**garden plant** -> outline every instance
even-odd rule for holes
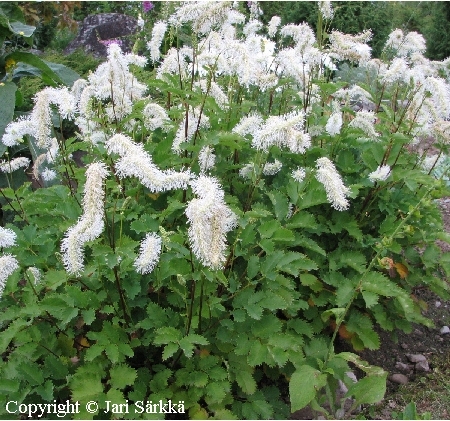
[[[385,394],[387,372],[364,361],[356,353],[337,349],[337,337],[356,351],[382,347],[376,329],[410,331],[414,322],[429,325],[413,290],[423,286],[448,299],[450,260],[435,243],[437,239],[446,241],[437,199],[448,195],[446,162],[450,131],[450,89],[447,81],[449,61],[436,62],[425,59],[425,40],[419,33],[396,30],[390,34],[380,59],[371,59],[370,30],[353,36],[330,30],[333,10],[329,2],[320,3],[316,33],[306,24],[281,26],[276,15],[262,25],[258,2],[185,2],[166,19],[154,23],[147,46],[153,71],[148,79],[136,78],[148,59],[125,52],[113,41],[108,48],[108,59],[86,78],[69,87],[47,87],[36,95],[32,112],[8,124],[1,141],[7,148],[0,165],[11,186],[1,190],[4,227],[0,227],[0,355],[0,414],[2,418],[37,417],[150,419],[154,418],[281,419],[306,406],[329,418],[345,418],[359,405],[378,402]],[[39,148],[32,164],[27,157],[10,157],[9,150],[30,140]],[[16,174],[27,170],[44,188],[33,188],[30,181],[13,188]],[[415,146],[425,135],[434,137],[433,148],[423,150]],[[345,64],[350,67],[348,81],[336,78],[337,69]],[[80,405],[65,415],[67,401]],[[337,395],[343,383],[349,391],[345,397]],[[66,137],[67,127],[72,127],[73,136]],[[356,382],[346,373],[357,372]]]

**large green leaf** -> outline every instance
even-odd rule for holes
[[[385,394],[386,390],[386,383],[387,373],[382,374],[384,375],[378,376],[367,376],[360,380],[350,387],[346,395],[347,397],[354,396],[355,404],[374,404],[382,400]]]
[[[300,367],[292,374],[289,385],[289,389],[291,405],[291,411],[293,412],[302,409],[312,401],[316,396],[320,389],[326,385],[326,374],[322,374],[319,370],[307,365],[304,365]]]
[[[10,82],[0,83],[0,102],[1,106],[0,121],[0,141],[4,133],[6,126],[10,123],[12,119],[14,114],[15,102],[15,95],[17,87],[14,83]],[[2,143],[0,143],[0,156],[2,156],[6,149],[6,146]]]
[[[28,25],[25,24],[17,21],[13,21],[15,22],[9,22],[9,26],[13,33],[26,37],[28,37],[32,36],[36,28],[36,27]]]

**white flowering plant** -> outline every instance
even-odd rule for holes
[[[148,47],[155,68],[148,80],[138,80],[132,70],[146,65],[146,60],[111,43],[107,60],[85,80],[79,80],[70,88],[47,88],[36,96],[32,114],[8,124],[1,142],[10,149],[25,137],[32,137],[42,152],[33,162],[33,177],[55,177],[59,182],[47,188],[33,189],[31,183],[1,190],[4,226],[0,232],[0,299],[1,412],[9,400],[26,403],[79,401],[82,405],[74,418],[93,419],[83,403],[98,401],[103,418],[146,418],[155,416],[141,410],[141,402],[175,401],[192,418],[242,419],[283,418],[306,405],[330,418],[345,418],[359,405],[376,403],[384,396],[387,372],[362,360],[356,353],[343,351],[342,341],[348,341],[355,350],[380,348],[378,329],[411,331],[414,322],[431,326],[413,292],[423,286],[448,299],[450,260],[435,243],[446,240],[437,200],[448,194],[445,168],[438,177],[434,169],[446,154],[450,136],[450,89],[440,74],[442,63],[426,60],[421,35],[396,33],[388,40],[385,60],[370,58],[370,32],[354,35],[326,31],[333,15],[331,5],[323,3],[318,36],[305,24],[283,26],[275,16],[266,28],[259,20],[260,8],[252,1],[246,14],[242,4],[230,2],[185,2],[167,20],[155,23]],[[349,63],[375,79],[356,84],[332,79],[340,64]],[[0,162],[0,170],[11,178],[29,164],[5,157]],[[162,53],[160,47],[168,30],[171,38],[183,33],[182,42]],[[76,127],[73,138],[63,138],[66,120]],[[434,148],[421,149],[420,140],[431,134]],[[357,366],[364,374],[357,382],[346,374]],[[125,404],[128,412],[114,412],[106,402]],[[343,398],[336,398],[340,382],[349,390]]]

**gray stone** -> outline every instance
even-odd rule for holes
[[[395,367],[396,369],[401,371],[405,373],[409,373],[412,369],[413,368],[411,365],[400,362],[396,362]]]
[[[406,354],[406,356],[410,362],[415,363],[417,363],[423,361],[427,361],[426,357],[424,355],[420,354]]]
[[[442,305],[440,301],[436,301],[435,303],[435,307],[438,308]]]
[[[443,334],[449,334],[450,332],[450,328],[448,326],[444,326],[440,329],[440,333]]]
[[[392,382],[400,384],[407,384],[408,382],[408,378],[406,375],[399,373],[398,373],[391,375],[389,378]]]
[[[427,361],[419,361],[419,362],[415,364],[415,367],[416,371],[425,372],[431,371],[429,365]]]
[[[73,53],[76,49],[81,48],[99,58],[107,56],[107,46],[100,41],[106,42],[113,40],[120,40],[121,45],[123,52],[130,52],[132,47],[129,35],[136,33],[138,29],[137,20],[133,17],[117,13],[104,13],[102,14],[90,15],[85,18],[79,28],[77,36],[68,46],[64,52],[67,54]]]

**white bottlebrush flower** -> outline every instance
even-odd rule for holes
[[[141,182],[145,186],[153,192],[158,192],[181,188],[186,189],[188,184],[192,177],[190,170],[178,172],[171,170],[160,171],[153,162],[151,155],[146,152],[141,144],[134,143],[128,136],[120,134],[115,134],[105,145],[109,154],[114,153],[121,155],[121,157],[116,163],[117,176],[121,178],[130,177],[137,177]]]
[[[192,199],[188,204],[185,212],[189,223],[188,235],[192,250],[196,257],[206,266],[214,270],[222,268],[225,261],[226,239],[226,235],[236,224],[236,215],[229,209],[224,200],[224,193],[216,179],[202,175],[195,180],[191,182],[192,189],[197,198]]]
[[[33,280],[34,285],[36,285],[40,282],[42,275],[39,269],[33,266],[31,267],[29,267],[26,272],[27,272],[28,276]]]
[[[164,21],[159,21],[155,23],[155,24],[152,30],[152,35],[151,40],[147,44],[150,53],[150,57],[153,62],[159,61],[160,57],[160,47],[164,38],[167,29],[167,25]]]
[[[15,233],[12,229],[0,227],[0,248],[6,248],[14,246],[16,244],[15,242],[17,237]]]
[[[275,35],[281,22],[281,18],[278,16],[273,16],[270,21],[268,25],[268,33],[269,37],[273,38]]]
[[[246,134],[250,134],[253,136],[258,131],[259,131],[263,123],[263,120],[261,116],[257,114],[250,114],[249,116],[243,117],[240,121],[231,131],[245,137]]]
[[[383,166],[378,166],[376,170],[369,174],[368,177],[371,181],[375,182],[378,181],[384,181],[390,176],[391,172],[391,168],[387,165],[381,165]]]
[[[41,175],[43,180],[48,181],[54,180],[57,176],[57,175],[56,171],[47,167],[42,171]]]
[[[333,18],[334,14],[333,7],[332,9],[331,1],[323,0],[319,0],[321,1],[318,1],[319,10],[322,16],[325,20],[330,20]]]
[[[304,179],[306,175],[306,172],[303,168],[299,167],[298,168],[292,171],[291,175],[293,179],[299,183],[301,183]]]
[[[409,75],[410,73],[408,64],[404,58],[394,58],[391,63],[389,67],[386,71],[381,79],[383,83],[392,84],[398,81],[409,82]]]
[[[327,199],[336,210],[341,211],[348,209],[349,205],[347,198],[350,192],[350,191],[344,184],[340,175],[337,171],[333,163],[327,157],[321,157],[316,162],[317,169],[316,174],[316,178],[324,187],[327,195]]]
[[[292,153],[303,153],[311,144],[309,135],[303,132],[304,116],[304,112],[293,112],[279,116],[270,116],[258,131],[253,136],[252,146],[259,150],[267,151],[272,145],[276,145],[280,147],[284,146],[289,148]]]
[[[172,151],[177,154],[180,154],[182,151],[180,147],[182,143],[189,142],[192,140],[197,130],[211,127],[210,126],[209,119],[203,112],[200,118],[200,110],[196,108],[193,112],[189,110],[186,121],[186,116],[180,124],[173,141],[172,147]]]
[[[201,172],[203,173],[205,172],[214,166],[216,157],[214,153],[214,149],[212,148],[208,145],[206,145],[200,150],[198,158]]]
[[[142,242],[140,248],[140,253],[134,262],[134,266],[137,272],[141,274],[146,274],[151,273],[158,262],[160,256],[162,245],[161,237],[154,233],[148,233],[145,238]]]
[[[19,268],[18,262],[16,258],[10,254],[6,254],[0,257],[0,299],[2,295],[6,284],[7,279],[15,270]]]
[[[428,77],[425,81],[424,87],[431,95],[431,99],[433,103],[436,113],[439,118],[445,119],[450,116],[450,87],[444,79],[435,77]]]
[[[104,190],[103,186],[105,178],[109,175],[105,164],[96,162],[89,165],[86,171],[86,182],[84,187],[83,206],[83,213],[75,225],[69,228],[61,244],[61,249],[63,256],[63,262],[66,269],[69,274],[80,275],[84,267],[83,258],[83,248],[85,243],[98,238],[103,231],[104,227]]]
[[[412,54],[417,53],[424,53],[426,50],[426,45],[424,37],[420,34],[414,31],[410,32],[405,36],[402,30],[396,28],[389,36],[384,48],[393,49],[398,57],[405,57]]]
[[[7,146],[14,146],[19,144],[23,142],[23,137],[33,133],[33,129],[32,124],[30,119],[21,117],[18,120],[11,122],[6,126],[4,136],[3,134],[2,140],[3,144]]]
[[[154,103],[149,103],[151,104],[147,104],[143,110],[144,124],[147,129],[153,131],[158,128],[162,128],[165,132],[169,128],[170,120],[164,108],[159,105]]]
[[[372,34],[370,30],[366,30],[359,34],[355,35],[344,34],[338,31],[332,31],[329,36],[331,46],[330,44],[329,56],[338,60],[347,60],[361,64],[370,60],[371,56],[371,49],[366,43],[371,40]]]
[[[343,122],[341,112],[336,112],[332,113],[326,124],[325,128],[328,134],[332,136],[338,135],[340,133]]]
[[[360,129],[368,136],[373,140],[380,136],[375,130],[374,125],[376,118],[374,112],[362,110],[357,112],[354,119],[349,123],[349,127],[358,128]]]
[[[49,163],[53,163],[57,157],[59,153],[59,146],[58,142],[56,138],[53,138],[51,141],[50,146],[46,154],[46,161]]]
[[[29,166],[30,162],[31,161],[27,158],[23,157],[17,157],[19,158],[15,158],[10,161],[6,161],[2,160],[0,162],[0,171],[7,173],[12,173],[12,172],[17,170],[20,168],[26,168]]]
[[[272,163],[267,162],[264,166],[262,171],[264,175],[274,175],[278,173],[281,169],[282,168],[282,164],[279,160],[275,159],[276,160]]]
[[[251,177],[255,172],[255,164],[252,162],[243,166],[239,171],[239,175],[244,178],[251,178]]]
[[[212,81],[208,84],[206,80],[203,79],[193,85],[195,86],[199,86],[201,90],[204,94],[208,93],[208,95],[212,97],[220,108],[223,110],[227,109],[229,105],[228,98],[222,90],[221,88],[216,82]]]

